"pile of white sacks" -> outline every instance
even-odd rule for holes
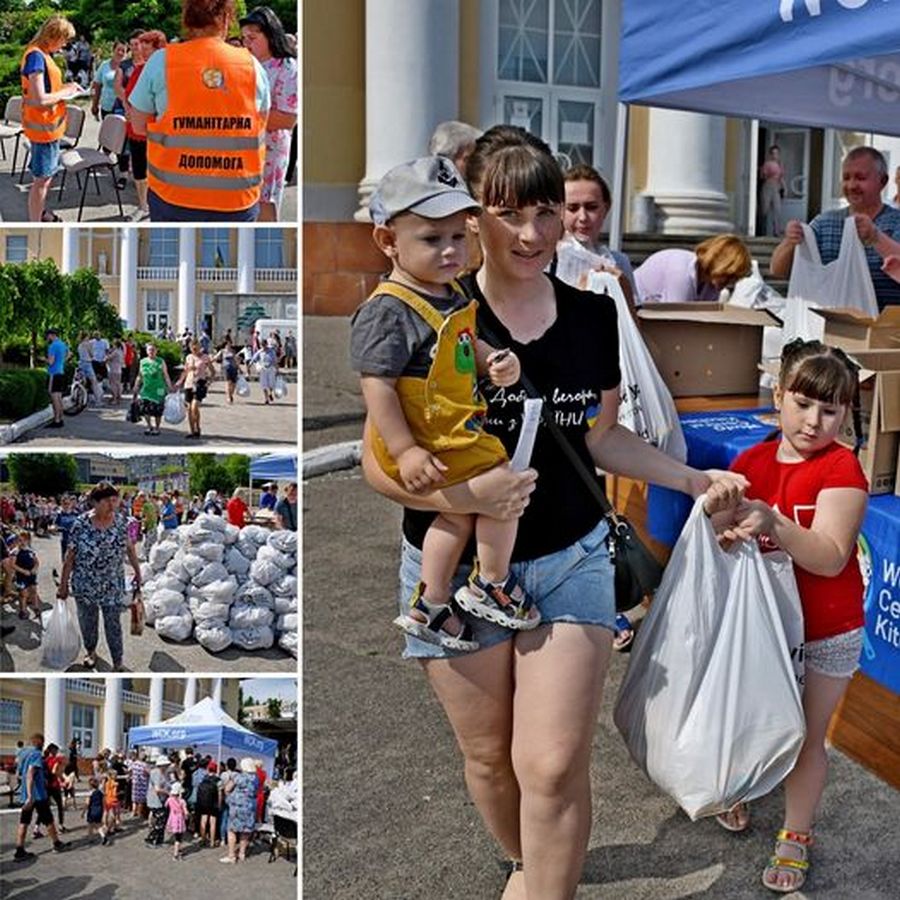
[[[162,636],[179,641],[193,637],[210,652],[220,652],[233,644],[245,650],[268,649],[276,642],[285,650],[297,657],[297,534],[292,531],[274,531],[252,524],[239,529],[219,516],[202,514],[193,523],[161,532],[159,539],[150,549],[149,558],[142,566],[146,620]]]

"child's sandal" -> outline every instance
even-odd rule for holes
[[[805,833],[792,831],[782,828],[777,832],[775,852],[771,858],[762,875],[762,883],[770,890],[781,893],[790,893],[800,890],[805,882],[809,868],[808,851],[814,842],[812,832]],[[801,854],[798,858],[778,856],[778,847],[780,843],[795,848]],[[770,880],[774,876],[782,872],[790,874],[793,880],[788,884],[782,885]]]
[[[496,585],[483,579],[476,563],[467,583],[456,592],[455,599],[461,608],[475,616],[514,630],[531,630],[541,623],[541,615],[532,598],[525,592],[511,571],[502,585]]]
[[[465,652],[470,652],[478,649],[479,645],[474,639],[471,625],[463,620],[456,606],[452,601],[446,604],[430,604],[423,596],[425,584],[419,581],[410,601],[410,611],[395,618],[394,623],[409,635],[445,648]],[[452,616],[456,616],[460,623],[460,631],[454,635],[447,631],[443,627]],[[424,617],[424,621],[412,615],[413,609]]]

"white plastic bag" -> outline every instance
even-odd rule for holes
[[[618,422],[682,463],[687,459],[687,448],[674,402],[668,389],[663,381],[636,325],[618,280],[611,272],[602,270],[614,261],[590,251],[568,235],[558,244],[556,274],[562,280],[579,289],[609,295],[615,303],[617,313],[621,378],[620,402]]]
[[[296,658],[298,655],[298,636],[296,632],[284,632],[281,636],[278,641],[280,647],[290,653]]]
[[[798,594],[781,575],[775,578],[755,542],[744,542],[726,554],[719,546],[699,498],[677,543],[653,603],[636,640],[614,710],[614,720],[635,760],[655,784],[675,799],[692,819],[725,812],[741,801],[749,801],[767,794],[792,770],[804,739],[805,728],[799,688],[795,678],[783,616],[796,620],[801,617]]]
[[[265,586],[283,577],[286,573],[278,565],[270,560],[261,559],[257,558],[250,566],[250,575],[251,579],[261,585]]]
[[[240,397],[247,397],[250,393],[250,384],[246,378],[240,373],[237,378],[235,390],[236,394]]]
[[[236,547],[230,547],[224,557],[224,563],[229,573],[236,575],[246,575],[249,571],[251,563]]]
[[[232,631],[226,624],[216,621],[202,623],[198,621],[194,634],[196,640],[207,650],[217,654],[232,644]]]
[[[838,259],[823,265],[813,229],[803,223],[804,241],[795,248],[784,314],[783,341],[787,343],[798,337],[808,340],[821,340],[824,334],[824,318],[811,311],[816,308],[854,308],[871,317],[878,317],[878,305],[864,249],[858,235],[854,218],[849,214],[845,221]]]
[[[76,607],[74,599],[70,597],[65,600],[56,599],[42,638],[43,649],[42,666],[56,670],[64,670],[73,663],[79,652],[81,645],[81,639]]]
[[[185,612],[175,615],[158,616],[155,620],[155,629],[158,635],[177,641],[185,641],[190,637],[193,629],[193,618],[185,603]]]
[[[297,547],[297,532],[283,529],[271,532],[267,539],[268,546],[272,547],[284,554],[291,554],[296,555]]]
[[[270,544],[266,544],[259,548],[256,559],[257,562],[265,561],[274,563],[277,566],[285,573],[292,569],[296,564],[296,559],[294,555],[289,553],[283,553]]]
[[[230,609],[229,624],[234,629],[245,629],[272,625],[275,619],[275,615],[273,609],[250,605],[237,601]]]
[[[274,644],[274,633],[271,627],[265,626],[260,627],[244,628],[232,628],[232,635],[233,643],[246,650],[251,650],[268,649]]]
[[[275,399],[283,399],[287,394],[287,384],[284,378],[280,375],[276,377],[273,392]]]
[[[178,425],[186,418],[186,410],[183,397],[180,392],[174,392],[168,394],[165,399],[163,417],[167,424]]]
[[[201,557],[209,562],[222,562],[224,553],[224,544],[211,541],[197,546],[192,546],[191,553]]]

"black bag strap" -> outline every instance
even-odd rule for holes
[[[604,516],[608,518],[614,526],[618,526],[620,520],[601,487],[594,473],[588,469],[556,422],[555,409],[551,401],[537,390],[525,373],[520,361],[520,383],[529,397],[542,400],[542,420],[592,495],[600,506]],[[484,324],[483,319],[479,316],[478,327],[480,335],[488,343],[498,348],[503,345],[488,326]]]

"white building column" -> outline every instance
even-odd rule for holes
[[[442,0],[438,2],[410,2],[406,0],[366,0],[366,171],[359,187],[361,205],[354,218],[369,222],[367,206],[368,198],[380,178],[393,166],[427,154],[427,144],[435,126],[442,121],[459,118],[458,82],[459,78],[459,0]]]
[[[182,334],[185,328],[190,329],[193,334],[196,330],[196,226],[183,226],[178,229],[179,239],[179,254],[176,318],[178,334]]]
[[[194,676],[188,676],[185,680],[185,688],[183,705],[186,710],[197,703],[197,678]]]
[[[255,246],[254,229],[249,227],[237,228],[237,294],[249,294],[255,292]]]
[[[150,679],[149,712],[147,725],[152,725],[157,724],[163,720],[164,677],[160,676],[152,676]]]
[[[659,214],[658,231],[674,234],[704,234],[734,230],[728,196],[725,192],[725,152],[726,126],[722,117],[664,109],[654,108],[650,110],[649,141],[649,169],[646,193],[654,197]]]
[[[222,688],[223,678],[214,678],[212,681],[212,698],[216,705],[222,707]]]
[[[103,714],[103,731],[102,746],[112,750],[123,749],[120,745],[123,728],[123,678],[109,677],[106,680],[105,702]]]
[[[80,254],[80,228],[72,226],[63,228],[62,266],[61,268],[62,274],[71,274],[79,268],[80,262],[79,258]]]
[[[129,329],[137,329],[141,326],[138,321],[137,282],[138,249],[139,233],[135,227],[123,227],[118,230],[120,237],[119,314]]]
[[[44,699],[43,732],[45,739],[45,745],[51,742],[55,743],[61,748],[65,748],[67,744],[65,730],[65,712],[66,678],[45,678]]]

